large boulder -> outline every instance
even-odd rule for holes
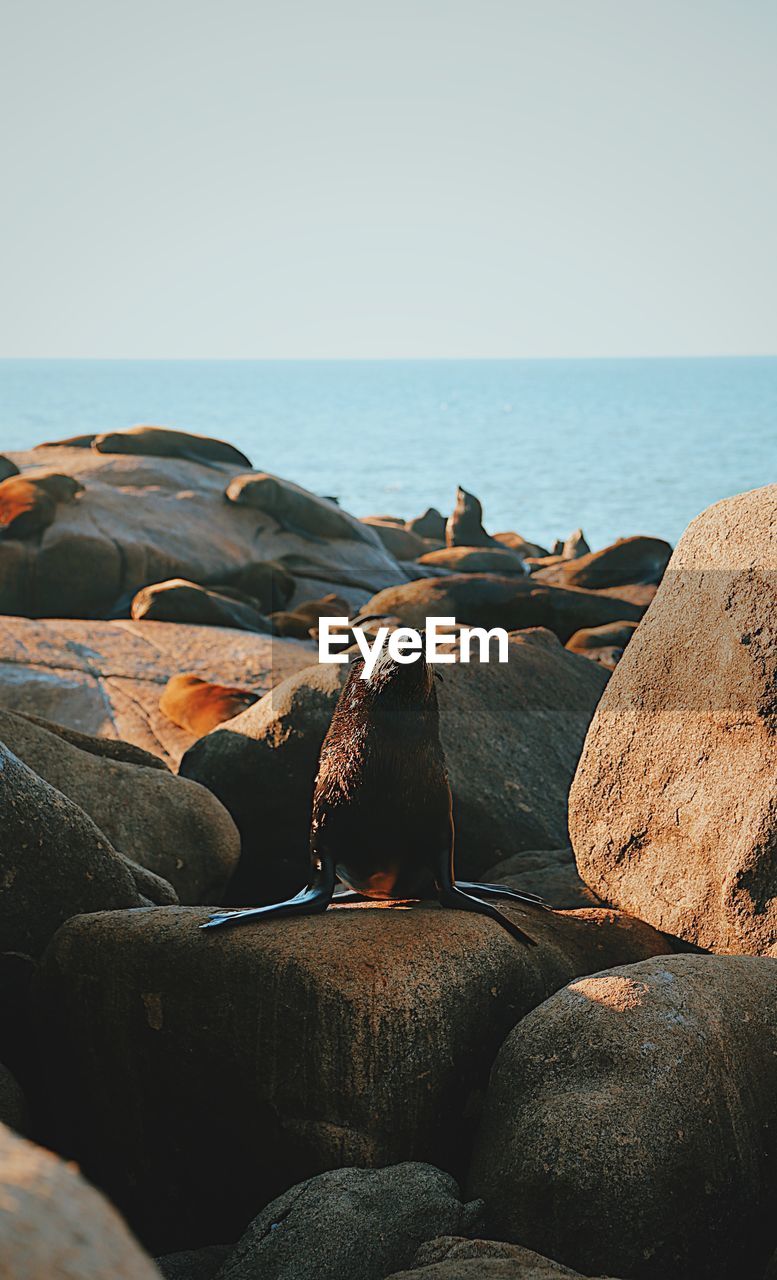
[[[454,617],[458,623],[491,628],[497,626],[512,630],[541,626],[552,630],[564,644],[578,629],[623,620],[638,621],[644,611],[644,607],[593,591],[569,590],[536,582],[534,578],[468,572],[439,578],[426,577],[381,590],[362,607],[363,614],[395,616],[407,627],[425,628],[429,617]]]
[[[577,980],[526,1017],[509,1035],[494,1064],[469,1179],[469,1194],[485,1199],[488,1232],[555,1257],[589,1275],[604,1272],[647,1280],[728,1280],[762,1273],[773,1245],[773,1207],[777,1190],[777,987],[775,961],[758,957],[676,956],[656,959]]]
[[[661,581],[672,553],[670,544],[660,539],[642,536],[636,536],[618,540],[606,548],[569,559],[565,553],[559,563],[538,570],[534,578],[564,586],[593,589],[614,588],[627,584],[656,584]]]
[[[228,813],[209,790],[160,768],[116,759],[101,753],[101,739],[90,739],[86,749],[63,738],[56,730],[6,711],[0,711],[0,741],[40,776],[89,814],[114,848],[173,885],[181,901],[189,903],[216,903],[240,858],[240,837]]]
[[[250,506],[225,500],[225,491],[243,470],[238,463],[197,461],[181,456],[154,456],[54,445],[12,455],[26,481],[54,472],[62,473],[85,486],[77,501],[58,505],[53,522],[40,534],[25,540],[4,540],[0,546],[0,612],[45,617],[104,617],[117,601],[151,583],[178,577],[197,583],[224,583],[229,575],[259,560],[277,560],[291,552],[306,560],[317,543]],[[355,569],[373,591],[405,577],[378,538],[345,512],[340,518],[363,531],[360,542],[335,537],[324,544],[330,581],[339,582],[341,569],[349,576]],[[303,500],[318,501],[294,485]]]
[[[771,954],[777,947],[777,809],[775,805],[777,685],[777,484],[721,502],[698,517],[684,534],[654,601],[611,678],[588,735],[570,798],[570,829],[580,875],[601,898],[645,918],[658,927],[715,951]]]
[[[130,1234],[116,1210],[70,1166],[42,1148],[27,1141],[0,1124],[0,1271],[6,1280],[159,1280],[160,1273]]]
[[[171,722],[159,708],[159,698],[171,677],[185,671],[203,678],[252,689],[261,694],[315,659],[315,645],[218,628],[156,622],[59,620],[55,621],[0,617],[0,707],[38,716],[82,733],[132,743],[174,767],[198,735]]]
[[[111,845],[86,812],[44,780],[0,743],[0,795],[3,817],[0,832],[0,933],[4,951],[15,951],[37,957],[61,923],[77,913],[142,905],[144,893],[136,884],[132,867]]]
[[[592,663],[566,652],[549,632],[515,634],[508,647],[509,661],[445,665],[438,693],[442,738],[454,800],[457,868],[461,877],[472,878],[496,861],[525,849],[558,847],[567,843],[567,795],[584,737],[607,676]],[[231,889],[234,901],[268,901],[296,891],[306,878],[313,787],[319,752],[348,668],[340,665],[317,665],[284,682],[254,706],[200,740],[183,758],[180,773],[211,788],[233,816],[242,836],[242,860]]]
[[[348,1168],[327,1172],[294,1187],[268,1205],[250,1225],[217,1274],[217,1280],[316,1280],[383,1280],[388,1273],[411,1262],[419,1245],[441,1231],[466,1231],[474,1222],[482,1204],[462,1205],[458,1186],[452,1177],[427,1164],[409,1162],[379,1170]]]
[[[481,1090],[496,1052],[515,1021],[574,976],[667,950],[666,940],[642,923],[608,913],[561,914],[506,905],[505,910],[538,944],[522,947],[494,920],[428,905],[393,909],[340,905],[318,915],[201,931],[208,913],[185,907],[86,915],[63,926],[46,953],[38,980],[35,1018],[43,1041],[49,1096],[60,1127],[57,1139],[124,1210],[137,1231],[159,1252],[237,1238],[259,1207],[301,1181],[331,1168],[425,1161],[456,1174],[463,1171]]]

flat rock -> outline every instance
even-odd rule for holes
[[[42,1148],[27,1141],[0,1124],[0,1249],[2,1253],[2,1275],[10,1280],[159,1280],[160,1273],[130,1234],[120,1215],[73,1167]]]
[[[777,811],[775,807],[777,684],[777,484],[718,503],[696,519],[682,537],[654,601],[611,677],[590,729],[570,797],[570,831],[580,874],[598,896],[694,943],[723,952],[773,954],[777,949]]]
[[[0,711],[0,741],[40,776],[86,812],[117,850],[173,885],[181,901],[189,903],[217,903],[240,857],[240,837],[229,815],[209,790],[167,771],[98,754],[102,741],[94,738],[86,751],[43,725],[7,711]]]
[[[383,1280],[387,1273],[410,1262],[419,1244],[442,1230],[465,1231],[473,1223],[482,1204],[462,1205],[456,1180],[428,1164],[408,1162],[380,1170],[349,1168],[329,1171],[292,1188],[269,1205],[252,1222],[220,1270],[216,1280],[310,1280]]]
[[[486,866],[521,850],[567,844],[567,794],[585,734],[607,678],[594,664],[566,652],[551,633],[536,631],[515,635],[508,647],[509,662],[446,664],[438,692],[442,738],[454,800],[457,870],[462,878],[475,878]],[[348,669],[342,665],[316,665],[287,680],[254,706],[201,739],[181,760],[181,773],[211,788],[231,813],[241,833],[243,858],[232,888],[235,901],[272,901],[297,891],[306,880],[312,795],[320,748]]]
[[[84,733],[133,743],[175,767],[196,736],[172,723],[159,709],[159,698],[170,677],[183,671],[226,684],[235,684],[263,693],[294,672],[307,666],[316,657],[314,644],[274,638],[219,628],[155,622],[54,620],[0,617],[0,705],[10,710],[34,714]]]
[[[218,583],[257,560],[279,560],[289,553],[305,562],[313,551],[320,559],[321,547],[302,534],[283,529],[270,515],[225,499],[226,488],[245,469],[236,464],[196,462],[182,458],[101,453],[89,448],[53,446],[11,455],[26,480],[51,471],[69,475],[85,487],[77,501],[57,506],[55,521],[39,536],[0,543],[0,612],[45,617],[103,617],[119,599],[153,583],[177,577],[200,583]],[[365,530],[361,542],[338,539],[325,542],[325,558],[330,580],[339,583],[341,568],[348,579],[357,571],[365,586],[374,591],[405,578],[393,557]]]
[[[528,1246],[589,1274],[605,1272],[648,1280],[726,1280],[762,1274],[773,1246],[777,1156],[773,1135],[777,1116],[777,986],[774,961],[768,958],[673,955],[580,978],[529,1014],[508,1036],[493,1067],[468,1183],[468,1195],[484,1198],[487,1232]]]
[[[107,1191],[156,1253],[236,1238],[266,1203],[288,1188],[327,1169],[426,1161],[455,1174],[463,1171],[480,1096],[491,1064],[507,1032],[524,1014],[576,975],[666,951],[667,942],[648,927],[612,913],[559,914],[509,905],[504,908],[539,944],[524,948],[493,920],[432,905],[391,908],[340,905],[321,915],[201,931],[207,912],[176,907],[85,915],[61,928],[44,959],[36,986],[36,1022],[43,1039],[47,1086],[59,1127],[58,1146],[72,1152],[92,1179]]]

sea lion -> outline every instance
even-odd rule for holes
[[[131,603],[130,614],[133,620],[147,620],[227,627],[261,633],[269,633],[269,623],[255,608],[184,579],[177,578],[148,586],[137,592]]]
[[[229,443],[213,438],[176,430],[147,425],[138,425],[132,427],[95,436],[91,443],[92,449],[102,454],[125,454],[177,458],[209,466],[222,463],[237,466],[251,467],[251,462],[243,453]]]
[[[59,473],[51,473],[29,477],[16,474],[0,482],[0,536],[12,539],[26,539],[40,533],[54,522],[57,504],[72,500],[85,487],[73,478]]]
[[[446,519],[435,507],[428,507],[423,514],[408,521],[405,526],[410,531],[423,538],[444,543],[446,535]]]
[[[287,638],[308,639],[312,629],[316,628],[320,618],[327,617],[349,616],[350,607],[347,601],[332,592],[320,598],[300,603],[293,611],[287,612],[279,611],[271,614],[269,620],[272,626],[273,634]]]
[[[4,455],[0,455],[0,482],[12,477],[20,474],[19,469],[13,462]]]
[[[259,695],[246,689],[224,686],[206,681],[191,673],[183,673],[170,678],[159,700],[159,707],[163,714],[176,725],[200,737],[208,733],[214,728],[237,715],[258,701]]]
[[[400,665],[384,650],[369,679],[362,679],[363,659],[354,660],[322,746],[314,791],[310,844],[310,875],[308,887],[291,900],[262,907],[214,913],[202,928],[268,918],[321,912],[331,904],[338,878],[349,890],[336,900],[355,897],[381,900],[436,899],[444,906],[478,913],[494,919],[519,941],[530,946],[535,942],[482,896],[509,898],[544,910],[545,905],[538,897],[497,886],[455,881],[453,857],[454,835],[451,795],[440,738],[435,669],[423,659]]]
[[[456,505],[446,524],[445,538],[447,547],[462,546],[494,546],[494,540],[484,529],[482,523],[482,505],[476,496],[458,486],[456,496]]]
[[[284,609],[293,595],[295,588],[295,578],[278,561],[270,560],[250,562],[237,570],[226,573],[219,574],[215,580],[207,585],[217,591],[237,591],[254,601],[260,612],[266,614]]]
[[[52,441],[47,441],[33,447],[34,449],[57,448],[61,447],[76,448],[90,448],[96,437],[94,433],[89,434],[83,434]]]
[[[578,528],[564,541],[561,554],[564,560],[576,559],[586,555],[590,554],[591,549],[585,538],[582,529]]]
[[[616,588],[627,585],[655,585],[660,584],[672,554],[672,546],[664,540],[646,536],[633,536],[621,539],[598,551],[542,568],[536,574],[539,580],[570,587],[591,589]]]
[[[309,492],[301,487],[267,473],[254,473],[235,477],[228,485],[224,495],[228,501],[255,509],[270,517],[285,531],[294,533],[308,540],[323,543],[330,539],[337,540],[366,541],[373,545],[378,541],[378,536],[334,504]]]

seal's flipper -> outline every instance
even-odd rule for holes
[[[368,898],[363,894],[351,889],[337,889],[334,894],[332,900],[333,905],[343,902],[364,901],[368,901]]]
[[[466,892],[492,897],[499,897],[548,910],[553,910],[540,896],[515,890],[507,886],[456,880],[457,886]]]
[[[279,519],[280,528],[285,532],[291,533],[305,540],[324,545],[327,540],[293,522],[281,519]]]
[[[215,911],[205,923],[200,925],[200,929],[215,929],[220,924],[244,924],[251,920],[260,920],[277,919],[283,915],[316,915],[327,909],[331,901],[334,889],[334,875],[325,863],[318,866],[314,881],[300,893],[284,902],[272,902],[267,906],[248,906],[232,911]]]
[[[487,916],[497,922],[518,941],[527,946],[533,946],[537,945],[536,941],[525,933],[506,916],[495,907],[490,904],[472,896],[455,885],[440,887],[438,891],[439,901],[443,907],[468,911]]]

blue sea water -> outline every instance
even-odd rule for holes
[[[146,422],[223,437],[244,449],[257,468],[278,473],[322,494],[336,495],[355,514],[385,513],[411,517],[431,504],[449,512],[458,483],[478,494],[484,504],[485,524],[492,532],[513,528],[527,538],[547,544],[581,524],[592,546],[600,546],[623,534],[650,533],[675,542],[690,519],[716,500],[777,479],[777,358],[464,361],[0,361],[0,451],[22,449],[46,439]]]

